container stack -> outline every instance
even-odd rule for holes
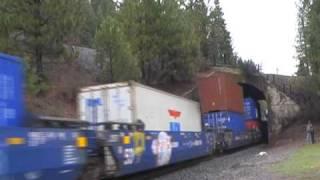
[[[203,122],[204,126],[208,128],[219,129],[224,129],[231,130],[235,134],[240,134],[246,130],[245,119],[243,114],[244,110],[243,105],[243,90],[241,86],[237,83],[238,79],[236,75],[228,73],[221,72],[218,72],[205,75],[201,75],[198,79],[198,87],[199,95],[200,99],[201,111],[203,115]]]

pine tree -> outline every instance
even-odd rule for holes
[[[116,12],[116,6],[117,6],[114,0],[91,0],[91,3],[90,3],[95,15],[96,25],[99,26],[103,22],[105,17],[110,16],[114,16]]]
[[[305,76],[310,75],[310,60],[308,56],[308,36],[309,15],[311,3],[310,0],[300,0],[299,4],[298,5],[298,29],[297,44],[296,49],[297,53],[298,65],[297,75]]]
[[[231,43],[231,39],[230,34],[226,28],[226,24],[224,19],[223,16],[222,8],[221,8],[219,0],[215,0],[214,2],[215,6],[214,10],[210,13],[210,25],[209,29],[208,46],[208,58],[209,64],[214,65],[222,64],[225,65],[230,65],[236,63],[234,62],[233,53],[233,49]]]
[[[320,23],[319,19],[320,13],[320,1],[310,0],[301,0],[298,6],[298,28],[297,49],[298,57],[297,55],[298,63],[298,68],[297,75],[307,76],[304,87],[306,87],[306,90],[313,93],[318,96],[320,89]]]
[[[95,33],[96,33],[98,25],[102,24],[101,23],[101,21],[98,21],[95,10],[91,4],[92,3],[84,3],[81,10],[82,11],[82,15],[86,16],[85,17],[81,23],[82,29],[81,27],[81,32],[79,33],[79,37],[80,41],[79,45],[85,47],[93,48],[94,42]]]
[[[307,36],[307,43],[307,58],[310,63],[310,65],[311,73],[319,75],[320,73],[320,23],[319,19],[320,13],[320,1],[312,1],[308,23],[309,23],[308,27]]]
[[[208,27],[210,23],[210,20],[208,16],[209,10],[209,9],[204,0],[190,0],[190,1],[186,6],[187,12],[189,13],[190,17],[187,17],[192,21],[194,28],[195,26],[195,32],[197,36],[199,36],[201,43],[200,41],[201,52],[203,57],[204,55],[204,58],[208,58],[208,49],[207,45]]]
[[[98,78],[103,82],[109,82],[128,80],[133,80],[138,79],[139,75],[137,67],[136,57],[133,55],[130,44],[129,44],[123,31],[123,28],[121,24],[115,17],[107,16],[99,27],[96,34],[95,40],[95,44],[97,48],[98,55],[97,56],[97,61],[99,65],[102,75]]]
[[[141,73],[141,78],[143,82],[149,84],[180,80],[187,78],[195,71],[196,67],[195,61],[199,56],[199,39],[195,33],[195,29],[186,13],[181,7],[181,1],[175,0],[125,0],[120,7],[120,15],[124,30],[133,49],[133,53],[137,55],[139,68]]]
[[[31,68],[35,70],[40,79],[44,79],[44,56],[57,56],[62,54],[64,49],[63,43],[78,44],[78,36],[82,28],[81,23],[87,18],[82,13],[82,6],[89,2],[86,0],[61,0],[57,1],[37,0],[2,0],[0,3],[0,14],[2,18],[0,20],[0,37],[0,42],[6,42],[2,46],[0,50],[5,51],[15,52],[19,55],[21,55],[30,60]]]

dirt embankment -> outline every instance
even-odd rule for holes
[[[88,71],[84,69],[75,61],[63,63],[53,65],[45,71],[48,79],[48,89],[43,94],[36,96],[27,93],[26,97],[27,109],[31,112],[38,115],[53,116],[71,118],[77,118],[77,96],[78,90],[82,87],[91,85],[96,84],[95,77]]]

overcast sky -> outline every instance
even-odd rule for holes
[[[297,62],[295,58],[295,41],[297,30],[297,10],[295,2],[297,0],[220,0],[221,6],[222,6],[228,29],[231,33],[234,48],[238,55],[244,58],[253,60],[257,63],[263,65],[263,72],[268,73],[276,73],[278,68],[280,74],[291,75],[295,74]]]

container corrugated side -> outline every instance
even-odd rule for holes
[[[24,121],[25,109],[24,105],[23,88],[24,82],[23,73],[24,73],[22,64],[20,59],[16,57],[6,55],[0,53],[0,126],[18,126],[22,125]]]
[[[244,132],[246,130],[245,121],[242,113],[231,112],[225,111],[221,111],[223,112],[219,112],[209,113],[212,114],[215,118],[214,117],[215,122],[214,127],[219,128],[230,130],[235,134],[240,134]]]
[[[244,105],[249,106],[256,106],[256,103],[254,99],[252,98],[244,98]]]
[[[127,85],[122,84],[118,86],[95,86],[83,88],[80,92],[78,96],[78,108],[80,119],[92,123],[114,122],[127,123],[133,123],[134,119],[132,116],[132,107],[130,87]]]
[[[206,113],[202,115],[202,122],[204,126],[205,127],[214,128],[216,125],[216,114],[219,112],[216,112],[212,113]]]
[[[133,123],[141,119],[145,124],[145,129],[152,131],[176,131],[201,132],[201,116],[199,103],[159,90],[134,82],[129,83],[120,83],[88,87],[82,89],[78,97],[79,105],[80,119],[94,123],[98,122],[110,122]]]
[[[201,119],[200,106],[197,102],[162,91],[138,84],[136,84],[134,88],[135,117],[143,121],[145,125],[146,130],[159,131],[178,131],[197,132],[201,132]]]
[[[230,74],[226,73],[215,73],[208,76],[204,76],[198,77],[197,83],[198,85],[198,90],[200,99],[201,109],[202,113],[217,111],[229,111],[243,113],[243,91],[241,86],[237,83],[237,79],[235,75]]]
[[[258,119],[258,111],[256,101],[255,103],[254,99],[250,98],[245,98],[244,101],[244,115],[246,120],[257,119]]]

